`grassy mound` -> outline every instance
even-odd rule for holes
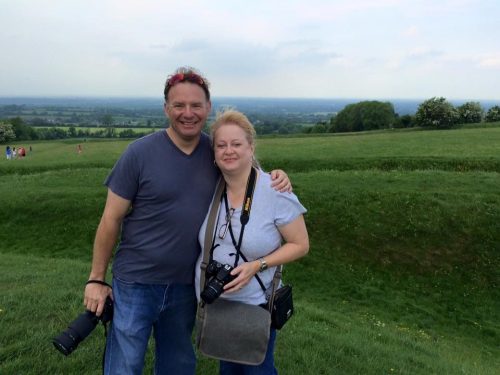
[[[307,257],[286,267],[285,278],[294,285],[297,314],[280,333],[276,350],[277,367],[284,374],[433,374],[494,374],[499,367],[500,309],[499,275],[500,263],[500,158],[498,154],[500,128],[442,131],[394,132],[342,136],[262,139],[258,144],[258,153],[266,169],[280,167],[290,174],[297,194],[308,210],[306,220],[311,239],[311,251]],[[51,339],[82,311],[83,286],[89,271],[93,238],[105,200],[106,190],[102,183],[113,163],[127,145],[128,141],[100,142],[85,142],[83,154],[77,155],[72,142],[33,143],[34,152],[23,160],[0,161],[0,192],[2,212],[0,225],[0,374],[70,373],[100,374],[100,352],[103,343],[101,326],[70,356],[65,358],[52,347]],[[216,373],[216,362],[200,358],[198,374]],[[150,350],[147,357],[147,374],[152,368],[152,355]]]

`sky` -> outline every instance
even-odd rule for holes
[[[161,97],[165,80],[178,66],[194,66],[210,80],[212,96],[251,97],[401,99],[425,99],[440,96],[450,99],[481,100],[500,100],[500,0],[180,0],[0,0],[0,96],[48,96]]]

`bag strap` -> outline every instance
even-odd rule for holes
[[[203,290],[205,283],[205,273],[207,266],[209,262],[210,252],[210,248],[213,240],[213,236],[215,224],[217,213],[219,209],[222,194],[225,189],[226,184],[224,179],[221,175],[217,185],[215,194],[212,203],[207,222],[207,226],[205,232],[204,246],[203,253],[203,258],[201,263],[200,286],[200,290]]]
[[[268,302],[268,310],[272,313],[273,304],[275,295],[279,285],[282,275],[282,271],[283,265],[278,265],[280,266],[277,266],[273,277],[272,284],[271,294],[270,294]]]

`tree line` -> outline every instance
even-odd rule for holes
[[[304,133],[349,132],[354,132],[393,128],[404,128],[419,127],[433,129],[448,129],[459,124],[464,124],[500,121],[500,106],[493,106],[486,113],[479,102],[470,101],[456,107],[443,97],[434,97],[421,103],[414,115],[399,116],[394,110],[393,104],[389,102],[373,101],[364,101],[346,106],[327,122],[320,122],[311,127],[304,129]]]
[[[16,140],[50,140],[72,138],[137,138],[144,135],[144,131],[137,132],[129,128],[118,132],[115,127],[109,126],[100,130],[89,128],[77,128],[74,126],[70,126],[66,129],[60,126],[56,126],[40,128],[28,125],[21,117],[16,117],[4,121],[0,121],[0,143],[10,142]]]
[[[447,129],[459,124],[464,124],[500,121],[500,106],[496,105],[485,111],[479,102],[470,101],[456,107],[443,97],[434,97],[421,103],[414,115],[406,115],[400,116],[395,112],[393,104],[389,102],[373,101],[363,101],[353,104],[349,104],[328,120],[318,122],[313,126],[295,122],[277,115],[270,118],[260,117],[254,113],[249,114],[250,120],[254,123],[257,134],[331,133],[368,131],[382,129],[419,127],[433,129]],[[15,140],[48,140],[70,138],[137,138],[144,135],[144,132],[137,132],[130,128],[118,132],[113,125],[113,116],[106,114],[100,119],[105,128],[101,130],[82,128],[77,128],[71,125],[66,129],[60,126],[68,126],[63,124],[40,128],[26,122],[20,116],[0,121],[0,142],[9,142]]]

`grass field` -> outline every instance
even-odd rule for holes
[[[297,314],[279,334],[276,351],[277,366],[281,374],[497,374],[500,367],[500,272],[500,128],[440,131],[384,132],[373,134],[294,138],[266,138],[258,142],[257,153],[265,169],[280,167],[290,174],[296,192],[308,210],[306,220],[311,239],[309,256],[285,268],[285,279],[294,284]],[[85,141],[82,154],[76,154],[76,141],[44,142],[32,143],[34,152],[23,160],[0,161],[0,374],[99,374],[103,334],[102,327],[98,327],[71,356],[64,357],[52,347],[51,339],[82,311],[83,285],[88,275],[93,237],[103,207],[106,191],[101,183],[129,141],[102,141]],[[217,374],[215,361],[200,358],[197,374]],[[148,352],[146,373],[152,373],[152,355]]]

